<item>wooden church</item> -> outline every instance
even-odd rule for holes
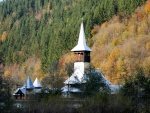
[[[30,99],[31,96],[35,94],[43,92],[42,91],[42,86],[38,79],[36,78],[33,84],[29,76],[28,77],[24,84],[21,88],[17,88],[13,95],[15,98],[16,99],[20,99],[18,100],[22,99],[20,100],[29,99]]]
[[[92,51],[86,44],[85,35],[84,30],[83,23],[81,23],[80,33],[79,35],[78,44],[70,51],[74,52],[75,61],[74,66],[74,72],[65,82],[64,81],[65,85],[62,89],[62,90],[64,97],[65,95],[70,96],[72,92],[73,93],[79,93],[82,91],[78,88],[74,86],[77,84],[81,84],[86,82],[85,79],[85,69],[89,67],[90,65],[90,52]]]
[[[86,69],[90,66],[90,53],[93,51],[87,46],[86,42],[84,30],[83,21],[81,24],[79,36],[78,42],[77,45],[70,51],[74,52],[75,61],[74,64],[74,71],[72,75],[64,82],[65,84],[65,85],[62,89],[63,96],[66,97],[71,97],[73,95],[78,94],[82,92],[80,89],[81,88],[75,87],[80,84],[81,85],[85,83],[86,83],[86,77],[87,77],[85,73]],[[120,87],[120,85],[114,85],[108,80],[104,77],[102,73],[96,70],[93,71],[100,73],[101,78],[102,76],[102,80],[110,89],[112,94],[117,92]]]

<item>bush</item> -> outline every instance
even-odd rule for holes
[[[132,104],[132,101],[131,103],[130,98],[126,98],[123,96],[119,94],[115,95],[111,95],[106,93],[98,93],[97,95],[86,99],[83,103],[81,107],[79,109],[79,113],[125,113],[129,112],[134,111]]]

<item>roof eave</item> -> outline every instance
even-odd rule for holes
[[[76,46],[70,51],[74,51],[72,52],[77,51],[88,51],[92,52],[92,50],[87,46],[83,47],[82,45],[82,47],[77,45],[78,46]]]

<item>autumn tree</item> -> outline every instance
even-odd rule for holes
[[[145,11],[148,15],[150,12],[150,0],[148,0],[146,3],[145,7]]]
[[[79,28],[81,21],[82,16],[85,24],[85,33],[87,37],[87,42],[92,48],[93,42],[91,32],[91,30],[96,23],[99,26],[105,22],[107,23],[114,15],[122,15],[125,17],[126,13],[129,16],[133,12],[135,8],[144,4],[146,0],[138,0],[134,1],[132,0],[128,1],[124,0],[104,0],[97,2],[97,0],[81,0],[83,1],[77,0],[62,1],[56,0],[18,0],[5,0],[4,2],[0,2],[0,38],[4,41],[0,43],[3,53],[5,65],[9,66],[15,63],[20,66],[27,60],[32,56],[37,56],[41,61],[41,66],[43,73],[43,77],[47,73],[53,61],[57,60],[58,61],[63,54],[66,54],[66,51],[71,50],[71,48],[75,46],[78,38]],[[114,32],[111,28],[109,35],[105,32],[99,41],[97,45],[101,45],[105,46],[114,39],[113,45],[117,46],[123,42],[123,40],[129,37],[128,29],[123,33],[125,38],[123,39],[121,37],[121,33],[116,36]],[[102,64],[107,60],[109,53],[107,51],[111,52],[107,49],[106,51],[101,52],[105,54],[100,56],[107,57]],[[97,57],[98,61],[95,63],[97,66],[102,63],[98,62],[103,59]],[[98,30],[96,29],[93,33],[93,35],[97,34],[102,29]],[[65,6],[67,6],[67,10],[63,10]],[[123,26],[120,23],[119,26]],[[144,25],[143,28],[146,29]],[[119,29],[115,31],[120,31]]]
[[[81,86],[81,90],[83,91],[83,95],[86,96],[91,96],[95,95],[100,92],[108,92],[109,90],[108,86],[107,86],[103,80],[103,79],[102,75],[103,76],[100,72],[95,70],[95,69],[91,67],[87,69],[86,72],[86,76],[85,80],[86,82],[82,85]]]

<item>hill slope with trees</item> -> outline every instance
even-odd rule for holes
[[[51,72],[52,77],[59,74],[54,71],[62,70],[57,67],[64,63],[65,57],[63,60],[63,57],[59,60],[61,56],[67,53],[70,49],[76,45],[78,37],[80,24],[83,18],[84,22],[86,37],[89,44],[93,49],[93,55],[99,51],[100,53],[104,52],[103,49],[108,51],[105,53],[96,55],[99,56],[91,59],[93,59],[92,63],[97,67],[102,68],[102,72],[107,75],[118,75],[118,70],[113,65],[109,65],[110,62],[105,60],[111,59],[120,62],[120,66],[122,67],[122,61],[124,58],[119,57],[119,51],[122,51],[120,46],[121,44],[125,46],[125,41],[129,46],[130,51],[131,41],[133,37],[137,36],[138,31],[138,27],[136,21],[130,23],[134,28],[127,27],[130,25],[129,20],[126,21],[135,10],[139,6],[143,5],[147,0],[126,1],[128,0],[102,0],[97,2],[97,0],[44,0],[5,0],[2,2],[0,2],[0,35],[1,39],[0,44],[0,57],[5,63],[5,70],[4,75],[9,77],[16,78],[15,80],[17,81],[24,78],[28,75],[30,75],[35,78],[35,76],[42,78],[44,77],[46,73]],[[106,22],[110,20],[114,15],[118,15],[118,19],[116,23]],[[100,25],[105,22],[110,28],[106,27],[102,29],[98,27]],[[113,26],[116,26],[117,33],[115,33]],[[108,65],[111,67],[110,70],[106,70]],[[141,30],[138,36],[140,36],[140,33],[145,32]],[[96,46],[99,47],[97,51],[95,48]],[[119,36],[123,32],[124,36]],[[135,28],[136,32],[132,32]],[[135,43],[136,47],[140,47]],[[132,35],[127,32],[130,31]],[[146,19],[146,16],[142,17]],[[99,64],[95,63],[99,61]],[[58,73],[61,75],[64,73]],[[141,22],[145,20],[142,19]],[[112,24],[112,27],[109,26]],[[114,53],[111,51],[114,50]],[[107,66],[104,64],[107,63]],[[124,21],[124,23],[120,22]],[[123,40],[121,43],[121,39]],[[121,59],[119,60],[115,58]],[[94,29],[99,28],[96,30]],[[140,43],[140,37],[139,40]]]
[[[108,22],[106,22],[102,25],[100,26],[96,25],[93,30],[92,30],[94,43],[92,49],[97,52],[92,52],[92,62],[94,66],[98,68],[112,81],[117,83],[118,81],[123,82],[124,79],[132,75],[135,75],[138,69],[142,68],[147,77],[148,76],[150,75],[150,23],[150,1],[148,1],[145,6],[139,7],[135,10],[135,11],[130,17],[126,18],[121,18],[118,16],[114,16],[113,19]]]

